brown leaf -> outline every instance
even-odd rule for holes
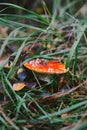
[[[36,82],[28,82],[30,83],[24,82],[18,82],[13,84],[13,88],[15,91],[19,91],[23,89],[24,87],[32,89],[36,87]]]
[[[14,83],[13,85],[13,89],[16,91],[20,91],[21,90],[26,86],[25,83],[21,82],[17,83]]]

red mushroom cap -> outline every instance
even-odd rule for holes
[[[34,59],[34,60],[24,63],[24,66],[29,69],[40,73],[54,74],[60,74],[68,72],[69,69],[66,69],[64,64],[56,61],[55,60],[51,60],[39,59]]]

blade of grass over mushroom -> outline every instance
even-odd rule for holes
[[[65,50],[58,52],[53,53],[42,55],[37,55],[33,56],[28,59],[26,59],[23,63],[23,64],[27,62],[38,58],[43,58],[44,59],[51,60],[55,58],[52,58],[52,56],[57,56],[61,54],[62,54],[66,55],[64,54],[68,55],[69,51],[69,49],[67,49],[64,51]],[[57,59],[55,59],[55,60],[56,60]]]
[[[77,32],[78,34],[76,39],[73,45],[70,50],[68,57],[66,61],[66,68],[68,68],[72,59],[72,57],[75,52],[76,48],[78,45],[83,34],[87,27],[87,23],[86,23],[82,26],[78,25],[78,27],[80,30],[81,31]],[[77,29],[77,31],[78,31],[78,30]]]
[[[47,59],[51,60],[54,59],[54,57],[51,56],[57,56],[63,54],[61,55],[65,54],[63,55],[68,55],[70,49],[65,49],[67,50],[63,50],[59,52],[49,53],[51,54],[47,54],[43,55],[45,54],[41,55],[37,55],[33,56],[28,59],[27,59],[22,63],[24,64],[26,62],[30,61],[34,59],[40,58]],[[56,59],[57,58],[55,58],[55,59]]]
[[[70,50],[71,49],[67,49],[65,50],[61,50],[61,51],[48,54],[45,55],[47,56],[54,56],[62,54],[68,54]],[[45,56],[44,54],[43,56]]]

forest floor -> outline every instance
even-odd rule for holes
[[[53,3],[53,8],[51,13],[49,9],[43,1],[43,8],[44,14],[42,14],[40,6],[36,12],[26,9],[20,6],[8,3],[9,4],[5,3],[2,5],[6,6],[4,9],[8,7],[17,10],[21,13],[15,14],[3,14],[3,11],[1,11],[0,16],[0,130],[48,130],[87,130],[87,9],[87,5],[84,1],[82,4],[77,1],[69,2],[70,3],[65,2],[65,5],[61,5],[61,1],[55,0]],[[75,5],[80,5],[80,8],[74,9]],[[23,15],[22,13],[25,12]]]

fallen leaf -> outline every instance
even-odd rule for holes
[[[20,68],[17,72],[17,77],[21,80],[19,81],[24,81],[24,80],[26,77],[26,73],[24,69],[22,68]]]
[[[26,86],[25,83],[21,82],[17,83],[14,83],[13,85],[13,89],[16,91],[20,91],[21,90]]]
[[[18,82],[13,84],[13,88],[15,91],[19,91],[23,89],[24,87],[32,89],[36,87],[37,83],[35,82],[28,82],[30,83],[24,82]]]

